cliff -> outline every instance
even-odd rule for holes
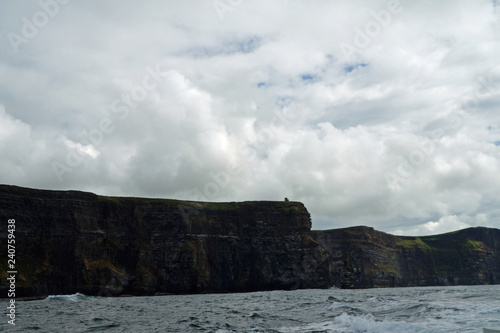
[[[17,276],[16,297],[82,292],[91,295],[110,295],[131,294],[227,292],[306,288],[326,288],[334,285],[326,251],[311,236],[311,218],[303,204],[296,202],[203,203],[158,199],[109,197],[75,191],[58,191],[36,190],[0,184],[0,216],[3,226],[0,231],[0,281],[1,297],[7,297],[7,219],[15,219],[16,261]]]
[[[500,284],[500,229],[473,228],[440,235],[417,237],[394,236],[366,227],[359,227],[311,232],[311,217],[303,204],[296,202],[275,202],[207,203],[159,199],[108,197],[77,191],[47,191],[0,185],[0,218],[3,226],[0,230],[0,297],[7,297],[8,219],[15,219],[16,271],[16,297],[76,293],[98,295],[227,292],[307,288],[327,288],[333,285],[343,288],[395,287],[471,284]]]
[[[313,231],[313,236],[328,252],[332,266],[334,280],[337,287],[346,288],[393,287],[447,285],[500,284],[500,230],[487,228],[472,228],[446,234],[421,237],[409,237],[395,236],[374,230],[368,227],[354,227],[342,229],[319,231]]]

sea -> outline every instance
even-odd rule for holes
[[[16,326],[7,323],[9,317],[3,316],[0,331],[12,332],[199,332],[230,333],[234,332],[293,333],[299,332],[316,333],[350,332],[377,333],[395,332],[399,333],[482,332],[484,327],[500,327],[500,285],[486,286],[468,286],[389,288],[353,290],[337,289],[313,290],[277,291],[242,293],[153,296],[149,297],[94,297],[81,294],[49,296],[45,299],[28,301],[16,300]],[[4,298],[1,303],[5,305],[9,302]]]

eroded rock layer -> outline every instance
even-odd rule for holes
[[[311,218],[303,204],[296,202],[276,202],[204,203],[157,199],[106,197],[77,191],[48,191],[1,185],[0,190],[0,217],[4,226],[0,232],[0,245],[1,261],[0,270],[2,297],[6,297],[7,285],[7,219],[15,219],[17,286],[16,297],[82,292],[86,294],[133,294],[227,292],[306,288],[328,288],[334,284],[327,253],[311,236]]]
[[[340,287],[346,288],[394,287],[471,284],[500,284],[500,229],[473,228],[441,235],[418,237],[393,236],[367,227],[357,227],[311,232],[311,217],[302,203],[289,201],[277,202],[206,203],[159,199],[107,197],[78,191],[47,191],[0,185],[0,217],[4,226],[0,231],[0,297],[6,297],[8,289],[7,220],[15,218],[16,276],[16,297],[74,293],[79,292],[92,295],[146,295],[168,293],[232,292],[283,289]]]
[[[313,236],[328,252],[331,261],[334,279],[336,286],[344,288],[397,287],[444,285],[500,284],[500,230],[489,228],[471,228],[440,235],[420,237],[409,237],[395,236],[375,230],[369,227],[353,227],[349,228],[319,231],[313,231]]]

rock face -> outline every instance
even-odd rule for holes
[[[354,227],[350,228],[320,231],[313,231],[313,236],[328,252],[332,266],[335,286],[343,288],[398,287],[444,285],[500,284],[500,230],[487,228],[471,228],[440,235],[420,237],[409,237],[395,236],[380,232],[368,227]]]
[[[333,277],[327,253],[311,236],[311,217],[302,203],[294,202],[202,203],[157,199],[106,197],[77,191],[47,191],[0,185],[0,217],[4,226],[0,231],[0,279],[1,297],[6,297],[7,283],[7,219],[15,219],[17,286],[16,297],[82,292],[86,294],[133,294],[227,292],[306,288],[325,288],[333,286]]]
[[[472,284],[500,284],[500,229],[473,228],[441,235],[418,237],[393,236],[367,227],[359,227],[311,232],[311,217],[302,203],[287,201],[277,202],[205,203],[158,199],[108,197],[76,191],[47,191],[0,185],[0,218],[4,227],[0,229],[0,297],[7,297],[7,219],[15,219],[16,271],[16,297],[76,293],[96,295],[226,292],[329,287],[354,288]]]

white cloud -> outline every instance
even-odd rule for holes
[[[5,50],[0,57],[0,101],[6,107],[0,113],[0,182],[33,187],[86,190],[108,195],[132,195],[224,201],[284,199],[303,201],[310,210],[315,228],[330,228],[366,224],[385,231],[426,234],[479,225],[499,227],[500,149],[499,113],[500,87],[498,8],[489,1],[465,1],[415,2],[401,1],[401,11],[391,15],[389,24],[373,35],[352,59],[346,59],[340,47],[342,43],[353,44],[357,33],[375,23],[374,12],[379,15],[389,8],[386,1],[297,2],[290,4],[245,0],[220,17],[210,1],[201,4],[152,1],[135,1],[73,2],[60,6],[58,13],[16,52],[7,37],[0,42]],[[23,32],[23,16],[30,18],[40,9],[39,5],[18,2],[1,4],[2,34]],[[54,162],[67,167],[55,173]]]
[[[393,231],[394,234],[401,235],[413,236],[418,235],[429,235],[445,233],[451,230],[458,230],[481,225],[487,221],[487,218],[485,214],[479,214],[475,216],[463,215],[458,216],[456,215],[448,215],[440,217],[438,221],[430,221],[419,226],[414,228],[404,230],[402,229],[398,229]]]

